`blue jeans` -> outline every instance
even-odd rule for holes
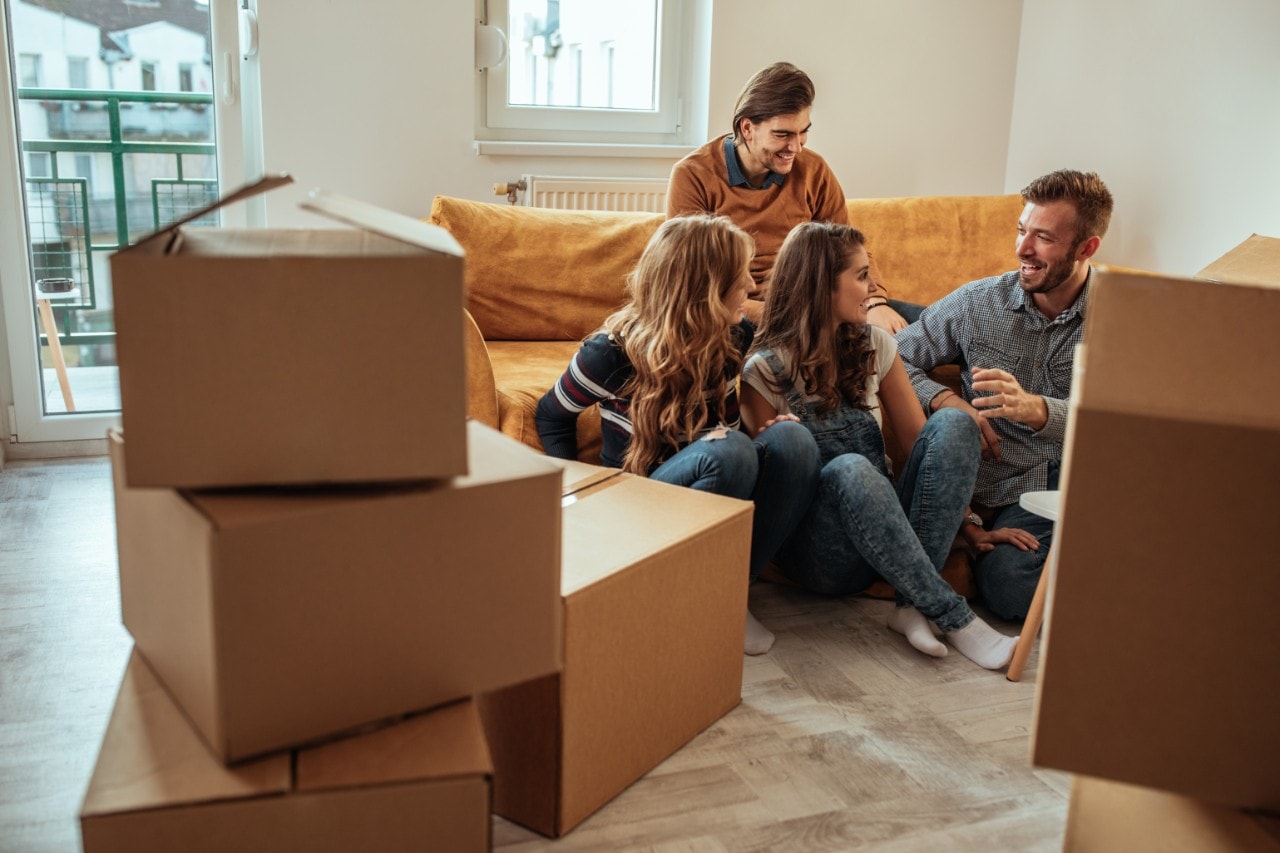
[[[896,485],[881,474],[865,455],[853,451],[832,459],[821,471],[817,496],[796,534],[785,544],[776,561],[787,577],[814,591],[834,595],[857,593],[881,577],[894,587],[899,606],[912,605],[944,631],[959,630],[976,617],[966,601],[939,576],[971,496],[980,458],[979,430],[970,417],[955,409],[943,409],[930,417],[917,438],[906,465]]]
[[[891,308],[903,317],[905,321],[909,324],[913,323],[918,320],[925,306],[913,303],[885,297]]]
[[[1033,551],[1023,551],[1010,544],[997,544],[995,549],[980,556],[975,564],[975,577],[979,593],[993,612],[1005,619],[1020,619],[1026,616],[1047,557],[1053,536],[1053,521],[1029,512],[1016,503],[997,509],[988,527],[993,530],[1000,528],[1021,528],[1039,539],[1039,548]],[[1054,490],[1059,488],[1059,465],[1050,462],[1047,489]]]
[[[812,502],[818,480],[818,451],[811,434],[798,423],[785,421],[770,426],[753,440],[739,430],[730,430],[724,438],[693,441],[652,472],[651,479],[735,498],[754,501],[749,578],[754,580],[772,559],[779,548],[795,530]]]

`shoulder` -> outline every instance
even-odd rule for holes
[[[687,154],[673,165],[672,175],[690,175],[708,172],[723,158],[723,146],[727,133],[713,139]]]
[[[882,360],[890,360],[897,354],[898,346],[896,339],[891,333],[878,326],[867,324],[870,334],[871,348],[877,353],[876,360],[878,365]]]
[[[580,346],[576,358],[580,365],[585,369],[596,375],[606,375],[621,367],[629,366],[629,361],[620,341],[613,334],[606,332],[599,332],[584,340]]]

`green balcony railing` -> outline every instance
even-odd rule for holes
[[[101,317],[93,260],[127,246],[135,239],[212,202],[217,196],[212,94],[184,92],[135,92],[75,89],[18,88],[23,151],[27,158],[27,207],[33,279],[70,278],[75,282],[74,297],[52,301],[63,347],[114,343],[114,325]],[[32,156],[47,155],[47,165],[33,175]],[[193,158],[206,158],[193,168]]]

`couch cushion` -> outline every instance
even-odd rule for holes
[[[937,196],[913,198],[853,199],[846,201],[851,225],[864,232],[869,251],[874,255],[878,274],[893,298],[927,306],[966,282],[1006,272],[1016,267],[1014,244],[1023,203],[1019,194],[986,196]]]
[[[625,277],[635,265],[649,239],[664,218],[660,213],[569,211],[477,202],[437,195],[433,203],[430,221],[448,230],[467,252],[465,274],[468,307],[486,340],[579,341],[598,328],[602,320],[626,301]]]
[[[498,397],[498,427],[499,431],[543,453],[535,422],[536,407],[539,400],[561,376],[580,346],[579,341],[553,342],[491,341],[488,346]],[[599,465],[602,440],[598,406],[591,406],[578,417],[579,460]]]

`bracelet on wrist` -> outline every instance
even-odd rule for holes
[[[888,305],[887,300],[874,303],[867,304],[867,310],[877,307]]]

